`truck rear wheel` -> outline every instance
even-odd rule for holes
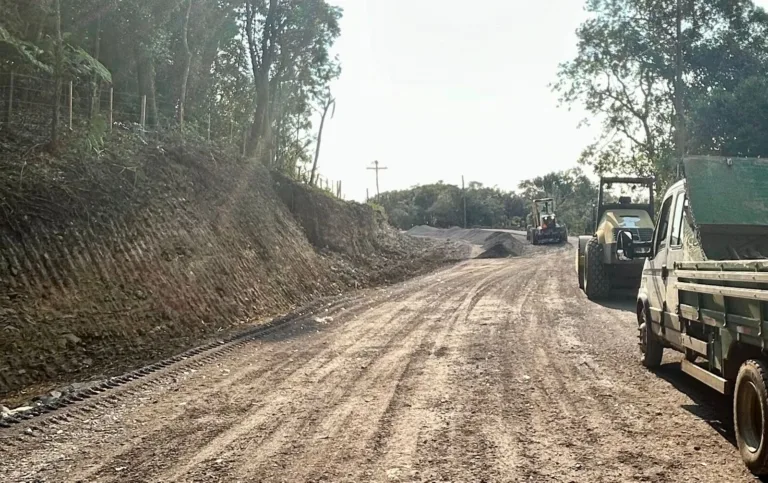
[[[584,290],[588,298],[592,300],[606,297],[609,293],[610,289],[610,283],[602,259],[602,249],[597,238],[593,238],[586,244],[585,257]]]
[[[653,332],[651,326],[651,322],[648,317],[648,314],[645,308],[641,308],[638,315],[639,319],[639,345],[641,353],[641,362],[647,368],[656,368],[660,366],[662,360],[664,347]]]
[[[766,437],[768,433],[768,367],[764,362],[757,360],[748,360],[741,366],[736,381],[734,399],[734,424],[737,444],[743,460],[750,471],[756,475],[763,475],[768,474],[768,442]]]

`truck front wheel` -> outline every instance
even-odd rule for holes
[[[639,345],[641,353],[641,361],[644,366],[648,368],[656,368],[660,366],[663,354],[663,346],[656,336],[653,332],[651,326],[651,322],[648,317],[647,311],[643,308],[641,308],[638,315],[639,319]]]
[[[768,367],[764,362],[757,360],[749,360],[741,366],[736,381],[734,399],[734,424],[737,444],[743,460],[750,471],[756,475],[763,475],[768,474],[768,442],[766,438],[768,434],[768,373]]]

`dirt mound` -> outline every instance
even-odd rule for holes
[[[290,208],[281,201],[287,182],[273,179],[265,168],[208,146],[179,145],[170,141],[110,140],[111,148],[90,159],[77,152],[54,157],[27,147],[14,150],[15,143],[0,142],[4,157],[0,170],[0,387],[0,397],[35,383],[60,383],[100,375],[111,375],[169,356],[233,328],[283,312],[318,297],[379,282],[394,281],[445,262],[441,244],[413,239],[381,228],[372,209],[362,205],[347,204],[301,185],[291,185],[294,200]]]
[[[406,232],[412,236],[461,240],[474,244],[481,245],[495,232],[490,230],[478,229],[466,229],[455,227],[444,229],[424,225],[420,225],[410,229]]]
[[[519,240],[509,233],[501,232],[493,232],[491,236],[487,238],[483,246],[483,252],[479,254],[476,258],[504,258],[521,255],[525,246]]]
[[[476,258],[501,258],[521,255],[524,249],[524,244],[511,234],[506,232],[482,229],[465,229],[454,227],[447,229],[443,229],[423,225],[414,227],[407,231],[409,235],[422,238],[429,238],[455,240],[459,240],[482,248]]]

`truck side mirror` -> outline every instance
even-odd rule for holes
[[[631,232],[627,230],[619,230],[617,237],[617,255],[619,259],[625,261],[635,259],[635,250],[633,237]]]

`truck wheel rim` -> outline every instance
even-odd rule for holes
[[[741,387],[737,404],[739,413],[739,432],[742,440],[750,452],[755,453],[758,451],[762,443],[762,438],[763,416],[760,401],[760,395],[755,385],[750,381],[745,381]]]

